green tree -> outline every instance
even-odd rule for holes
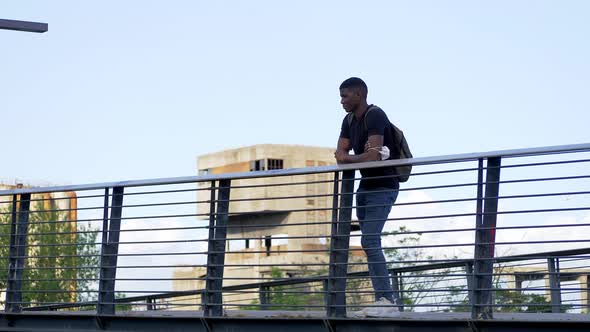
[[[96,291],[98,288],[98,282],[95,280],[99,277],[100,251],[100,246],[96,241],[98,234],[98,230],[89,225],[81,225],[77,227],[79,232],[76,240],[77,244],[77,253],[79,258],[78,262],[77,277],[77,291],[78,289],[77,298],[78,302],[94,301],[98,299],[98,294]]]
[[[23,306],[30,306],[59,303],[70,303],[80,301],[96,300],[97,294],[89,291],[96,283],[99,271],[98,263],[100,250],[96,242],[97,230],[87,225],[80,226],[74,221],[68,220],[68,212],[60,209],[55,199],[33,200],[30,208],[25,265],[23,273],[22,293]],[[6,289],[8,262],[12,214],[12,203],[0,210],[0,264],[5,267],[0,270],[0,287]]]
[[[428,299],[429,304],[439,304],[444,311],[459,312],[466,312],[471,310],[469,303],[466,286],[453,285],[449,280],[452,269],[440,269],[436,271],[411,271],[412,277],[405,277],[402,290],[404,294],[403,303],[408,311],[412,311],[414,306],[420,305]],[[500,306],[493,307],[495,312],[551,312],[550,302],[542,295],[521,292],[502,289],[503,284],[499,273],[494,278],[494,302]],[[388,261],[398,261],[405,262],[404,266],[419,265],[411,262],[425,262],[433,259],[431,255],[426,255],[423,250],[416,248],[403,249],[405,250],[391,249],[383,249]],[[396,241],[399,247],[420,245],[421,233],[404,237]],[[410,231],[403,226],[388,235],[396,235]],[[447,293],[431,292],[435,288],[446,289]],[[572,307],[565,305],[561,307],[563,313]],[[502,271],[502,265],[495,269]],[[393,264],[389,263],[392,268]]]
[[[266,310],[319,310],[318,306],[323,305],[324,301],[323,294],[319,292],[321,291],[310,286],[300,290],[301,285],[295,285],[298,289],[293,289],[293,286],[283,285],[285,286],[275,286],[269,288],[268,298],[269,306],[264,308]],[[271,277],[276,280],[281,280],[285,278],[283,271],[276,267],[271,268]],[[263,308],[258,299],[252,301],[250,306],[245,306],[240,309],[247,310],[259,310]],[[310,277],[325,274],[326,270],[319,270],[311,272],[303,269],[303,276]]]
[[[552,310],[550,303],[544,296],[537,294],[531,294],[515,291],[503,290],[494,291],[495,303],[500,304],[504,306],[495,307],[493,311],[500,312],[527,312],[550,313]],[[565,312],[569,306],[562,306],[562,312]]]
[[[524,292],[501,289],[500,285],[496,285],[493,295],[495,304],[500,305],[493,308],[494,312],[513,313],[551,313],[552,309],[550,301],[545,296],[537,294],[525,293]],[[468,300],[464,295],[456,306],[451,307],[444,311],[459,312],[465,312],[472,311]],[[457,299],[458,293],[454,293],[451,291],[447,297],[448,300],[457,303]],[[560,311],[564,313],[571,309],[572,305],[561,305]]]
[[[495,273],[493,279],[493,290],[492,292],[493,300],[496,305],[493,309],[494,312],[515,313],[551,313],[552,309],[550,301],[543,295],[513,290],[505,289],[505,280],[502,279],[502,275],[505,274],[504,265],[500,264],[495,269]],[[468,296],[465,291],[465,287],[451,286],[448,293],[445,296],[445,302],[455,304],[444,311],[457,312],[468,312],[472,310],[469,302]],[[560,312],[566,312],[573,307],[570,305],[561,305]]]
[[[452,271],[448,267],[434,271],[416,271],[410,272],[411,276],[404,276],[401,288],[403,295],[402,301],[406,311],[413,311],[415,307],[428,301],[438,303],[444,303],[445,297],[437,296],[437,293],[432,293],[432,289],[436,288],[444,282]],[[426,262],[434,259],[434,257],[426,254],[424,250],[420,248],[411,248],[420,244],[422,233],[417,233],[412,235],[407,235],[397,239],[396,244],[397,247],[410,247],[406,249],[384,249],[384,254],[388,263],[388,268],[394,268],[398,264],[394,262],[404,262],[403,267],[408,267],[427,264]],[[406,226],[400,226],[397,230],[384,233],[384,235],[398,236],[411,231]]]
[[[452,271],[448,269],[439,269],[436,276],[432,277],[433,271],[414,271],[411,277],[404,277],[403,289],[404,293],[403,302],[407,310],[412,310],[416,306],[426,301],[445,302],[445,296],[432,297],[431,290],[444,281]],[[274,311],[284,309],[297,310],[311,304],[318,305],[323,305],[323,294],[305,294],[289,293],[288,286],[271,287],[270,299],[269,303],[273,305],[267,308]],[[370,281],[364,278],[353,277],[347,279],[347,305],[349,310],[359,310],[367,301],[368,297],[372,298]],[[408,249],[384,249],[384,253],[388,261],[399,262],[405,262],[404,266],[420,265],[434,258],[430,255],[426,255],[424,251],[418,248]],[[419,245],[422,234],[401,237],[396,241],[399,247]],[[273,268],[271,274],[274,279],[279,279],[283,278],[283,272],[277,268]],[[403,226],[397,230],[383,235],[398,235],[411,231]],[[256,310],[260,309],[259,300],[253,300],[252,306],[242,307],[242,309]],[[307,272],[305,275],[327,275],[327,270]],[[390,262],[388,268],[392,268],[396,265]],[[310,307],[311,310],[318,310],[318,307]]]

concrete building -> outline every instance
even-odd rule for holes
[[[567,294],[572,298],[572,293],[579,293],[579,308],[574,306],[574,309],[580,309],[582,313],[589,313],[590,303],[590,269],[586,268],[562,268],[557,277],[560,283],[569,283],[569,286],[560,285],[559,288],[569,288],[567,291],[559,290],[560,298]],[[508,288],[513,289],[523,289],[523,283],[541,280],[544,282],[544,295],[548,303],[551,302],[551,289],[550,274],[547,265],[536,265],[527,267],[503,267],[498,269],[496,273],[508,274],[504,277],[507,279]],[[578,304],[576,301],[565,302],[565,305],[573,303]]]
[[[228,226],[224,276],[224,286],[264,281],[270,279],[273,272],[272,266],[278,267],[283,277],[299,277],[313,275],[327,275],[329,258],[329,241],[332,213],[333,174],[327,173],[301,176],[271,177],[232,181],[229,210],[230,214]],[[200,156],[197,165],[200,174],[214,174],[322,166],[334,164],[334,148],[265,144],[223,151]],[[205,289],[205,282],[200,280],[175,280],[173,286],[175,291]],[[206,276],[206,268],[179,268],[174,273],[174,278],[201,278]],[[257,294],[223,295],[226,303],[248,304],[256,302]],[[350,262],[363,262],[367,259],[362,250],[351,250]],[[209,204],[200,204],[197,209],[199,214],[208,214]],[[198,201],[209,200],[209,191],[199,191]],[[200,299],[192,297],[177,301],[183,303],[199,303]],[[365,270],[367,265],[351,265],[348,271]]]
[[[30,210],[33,211],[38,210],[42,205],[44,209],[48,210],[51,204],[55,204],[58,209],[62,210],[64,215],[67,219],[73,221],[77,220],[77,197],[75,192],[56,192],[52,193],[34,194],[31,197],[31,205]],[[11,206],[13,200],[12,196],[0,196],[0,209],[5,209]],[[30,187],[20,184],[11,185],[0,183],[0,190],[10,190]],[[76,223],[70,223],[70,227],[75,230]]]

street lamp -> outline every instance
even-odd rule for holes
[[[48,24],[44,23],[23,21],[0,19],[0,30],[12,30],[30,32],[43,33],[48,30]]]

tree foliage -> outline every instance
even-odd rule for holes
[[[29,218],[25,264],[25,268],[23,272],[22,293],[23,306],[30,306],[95,300],[98,295],[94,292],[90,292],[96,283],[99,271],[98,265],[100,249],[96,243],[97,230],[87,225],[77,225],[76,221],[70,220],[66,209],[60,209],[54,199],[32,200]],[[0,287],[6,290],[12,215],[12,203],[0,209],[0,263],[4,268],[0,268]]]
[[[552,308],[550,301],[543,295],[531,293],[526,293],[522,291],[503,289],[499,278],[496,278],[493,294],[494,302],[497,305],[493,307],[494,312],[511,313],[552,313]],[[457,304],[444,311],[459,312],[466,312],[471,311],[468,298],[460,293],[463,293],[457,288],[450,290],[447,296],[447,301]],[[571,305],[562,305],[560,307],[560,312],[564,313],[573,308]]]
[[[448,268],[433,270],[420,270],[404,273],[401,288],[403,304],[406,311],[412,311],[426,303],[429,309],[454,312],[471,312],[466,283],[466,277],[458,277],[453,275],[458,273],[464,275],[466,271]],[[497,273],[494,277],[493,295],[495,312],[509,312],[526,313],[535,312],[544,313],[551,312],[551,302],[543,295],[505,289],[505,280],[501,280],[502,273]],[[400,236],[395,245],[404,249],[383,249],[388,263],[390,269],[400,265],[407,267],[422,265],[426,265],[435,258],[420,248],[414,248],[420,244],[421,234]],[[292,293],[294,286],[278,286],[270,288],[270,298],[268,310],[302,310],[305,306],[322,304],[322,294],[302,294]],[[371,286],[367,280],[356,278],[348,278],[347,283],[347,305],[349,310],[357,310],[366,303],[372,301]],[[282,279],[284,274],[279,268],[272,268],[272,275],[273,279]],[[262,308],[258,300],[253,300],[252,305],[241,309],[258,310]],[[398,230],[384,235],[400,235],[411,231],[402,226]],[[567,305],[561,305],[561,311],[566,312],[573,306]],[[502,266],[497,266],[496,271],[502,271]],[[318,310],[318,307],[310,307],[311,310]],[[457,257],[443,257],[451,260]],[[321,289],[317,286],[315,290]],[[353,290],[358,292],[349,292]]]
[[[268,306],[261,305],[258,299],[253,300],[250,305],[240,308],[246,310],[321,310],[320,306],[324,304],[323,294],[317,289],[313,287],[297,285],[292,286],[288,285],[277,286],[269,287],[268,292]],[[285,272],[274,266],[271,270],[271,277],[276,280],[281,280],[285,279]],[[311,276],[324,274],[326,270],[310,271],[303,270],[303,276]]]
[[[404,276],[400,285],[400,289],[402,296],[402,303],[407,311],[413,311],[415,307],[428,302],[442,303],[444,298],[435,296],[431,293],[432,289],[439,287],[452,271],[448,268],[441,269],[424,271],[413,271]],[[395,247],[409,247],[403,249],[385,248],[384,252],[389,268],[393,268],[398,267],[402,261],[404,267],[408,267],[427,264],[427,262],[434,259],[433,255],[429,255],[421,248],[413,248],[420,244],[422,234],[420,233],[399,237],[400,234],[411,232],[406,226],[400,226],[397,230],[390,232],[384,233],[384,235],[398,236]]]

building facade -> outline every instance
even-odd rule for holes
[[[267,281],[278,275],[284,278],[294,278],[315,275],[328,275],[329,242],[332,214],[333,173],[298,176],[267,177],[232,181],[230,200],[224,275],[224,286]],[[334,148],[267,144],[222,151],[200,156],[197,165],[200,174],[219,174],[334,165]],[[205,280],[185,280],[193,278],[205,278],[206,268],[193,268],[179,268],[174,273],[175,280],[173,286],[176,291],[205,289]],[[224,303],[248,305],[258,301],[253,294],[224,294]],[[367,257],[359,247],[352,247],[350,253],[350,262],[365,262]],[[198,192],[198,202],[204,202],[209,199],[210,191],[204,190]],[[198,204],[197,213],[204,216],[209,212],[209,204]],[[200,299],[188,297],[178,301],[184,303],[198,303]],[[366,265],[349,265],[349,271],[364,270]]]

